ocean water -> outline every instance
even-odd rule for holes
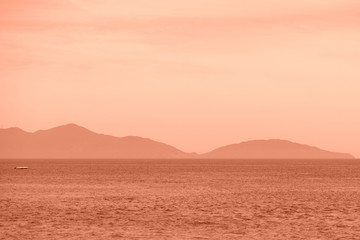
[[[360,160],[157,160],[0,160],[0,239],[170,239],[360,239]],[[14,166],[29,166],[29,170],[14,170]]]

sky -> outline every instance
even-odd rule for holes
[[[224,145],[255,139],[285,139],[334,151],[351,153],[360,158],[360,2],[356,0],[220,0],[156,0],[152,1],[144,0],[0,0],[0,128],[19,127],[30,132],[74,122],[96,132],[119,136],[141,136],[172,145],[184,151],[203,153]]]

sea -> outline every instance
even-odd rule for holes
[[[360,239],[360,159],[337,160],[251,159],[232,160],[220,159],[208,160],[186,159],[182,160],[164,159],[133,160],[115,159],[1,159],[0,164],[0,239],[48,239],[218,239]],[[13,169],[17,166],[26,166],[30,169]]]

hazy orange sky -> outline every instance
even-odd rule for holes
[[[119,136],[135,135],[149,138],[170,144],[184,151],[202,153],[223,145],[254,139],[279,138],[317,146],[328,150],[348,152],[360,157],[360,0],[254,0],[250,1],[232,0],[184,0],[180,1],[158,0],[61,0],[0,0],[0,127],[4,128],[16,126],[28,131],[49,128],[72,122],[98,132]]]

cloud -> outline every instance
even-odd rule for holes
[[[304,1],[292,3],[283,0],[261,1],[254,1],[254,3],[244,3],[237,1],[226,1],[221,4],[216,1],[206,0],[173,2],[163,1],[152,2],[141,0],[129,3],[128,1],[89,1],[74,0],[58,1],[32,0],[27,1],[23,0],[16,1],[6,0],[0,2],[0,23],[3,31],[39,31],[53,29],[63,29],[89,31],[128,31],[143,34],[166,34],[200,36],[209,34],[218,35],[238,30],[265,29],[276,27],[288,29],[308,26],[318,28],[342,27],[346,26],[359,27],[357,23],[360,18],[360,3],[352,1],[341,1],[336,0],[328,1]],[[188,14],[180,14],[184,8],[188,10]],[[212,9],[208,14],[204,14],[208,9]]]

